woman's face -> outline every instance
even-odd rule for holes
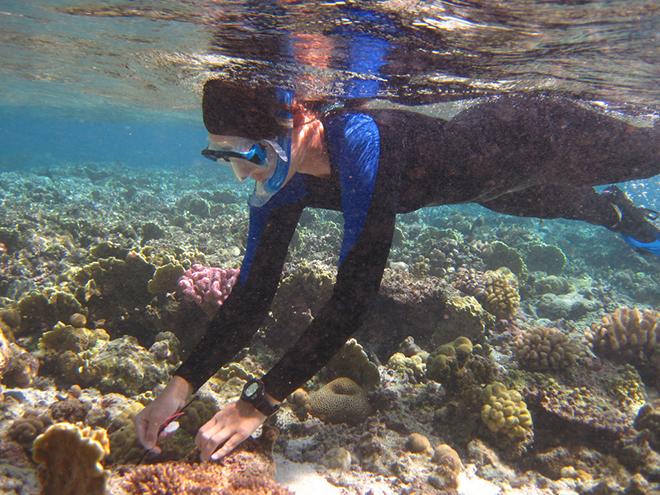
[[[260,166],[241,158],[229,157],[231,167],[237,179],[242,182],[249,178],[259,181],[265,181],[272,175],[276,160],[269,159],[267,166]],[[229,150],[243,152],[248,151],[257,141],[241,137],[209,134],[209,148],[217,150]],[[268,150],[269,154],[274,152],[272,150]]]

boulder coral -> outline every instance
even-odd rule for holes
[[[572,366],[576,361],[578,353],[576,346],[558,329],[545,327],[535,327],[518,335],[514,342],[517,360],[525,368],[529,370],[559,370]]]
[[[427,378],[440,382],[444,382],[448,381],[450,374],[473,352],[473,343],[466,337],[459,337],[450,343],[441,345],[432,353],[427,357],[426,368]]]
[[[525,260],[527,266],[530,271],[542,271],[550,275],[556,275],[562,273],[566,265],[567,261],[566,257],[563,251],[557,246],[540,243],[528,244],[525,248],[526,253]]]
[[[147,289],[150,294],[154,295],[165,294],[169,292],[174,292],[177,288],[178,281],[185,271],[183,267],[177,263],[168,263],[158,267],[155,271],[152,278],[147,282]]]
[[[657,375],[660,370],[660,330],[659,326],[660,312],[654,310],[622,307],[617,309],[612,313],[604,316],[600,322],[592,324],[591,331],[587,333],[587,338],[591,343],[595,352],[616,361],[627,362]]]
[[[520,279],[525,279],[527,272],[527,267],[520,253],[515,249],[500,241],[496,241],[487,245],[482,251],[482,257],[487,267],[494,270],[502,267],[506,267]]]
[[[16,330],[16,335],[34,335],[50,327],[59,321],[68,322],[71,316],[76,313],[84,313],[83,308],[79,301],[70,293],[51,289],[42,292],[34,291],[23,296],[18,302],[17,309],[20,315],[20,325]]]
[[[109,452],[109,442],[106,431],[102,429],[82,428],[69,423],[58,423],[51,426],[42,434],[37,437],[33,445],[33,460],[39,464],[38,474],[42,489],[42,495],[104,495],[108,473],[100,462]]]
[[[481,418],[491,431],[505,436],[514,441],[522,441],[532,436],[533,432],[532,418],[522,397],[518,391],[509,389],[500,382],[494,382],[486,387],[483,392],[483,405],[481,411]]]
[[[365,390],[352,380],[345,377],[340,377],[330,382],[319,389],[309,394],[309,409],[311,414],[329,423],[341,423],[356,424],[365,420],[371,414],[371,408]]]

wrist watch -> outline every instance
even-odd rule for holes
[[[273,404],[268,400],[265,394],[265,387],[262,381],[256,378],[251,378],[245,385],[241,394],[240,399],[251,404],[253,407],[266,416],[270,416],[278,411],[281,406],[279,403]]]

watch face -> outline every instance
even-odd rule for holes
[[[253,397],[256,393],[257,392],[259,387],[257,383],[252,383],[246,387],[245,392],[246,397]]]

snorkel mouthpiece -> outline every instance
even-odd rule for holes
[[[290,164],[293,121],[292,110],[294,91],[281,88],[276,88],[276,100],[280,103],[282,107],[277,116],[278,120],[288,129],[284,135],[280,136],[274,141],[266,141],[273,149],[277,156],[277,160],[275,170],[268,180],[263,182],[257,181],[255,185],[255,189],[248,201],[249,206],[260,207],[269,201],[271,197],[279,191],[283,186],[288,175]]]

